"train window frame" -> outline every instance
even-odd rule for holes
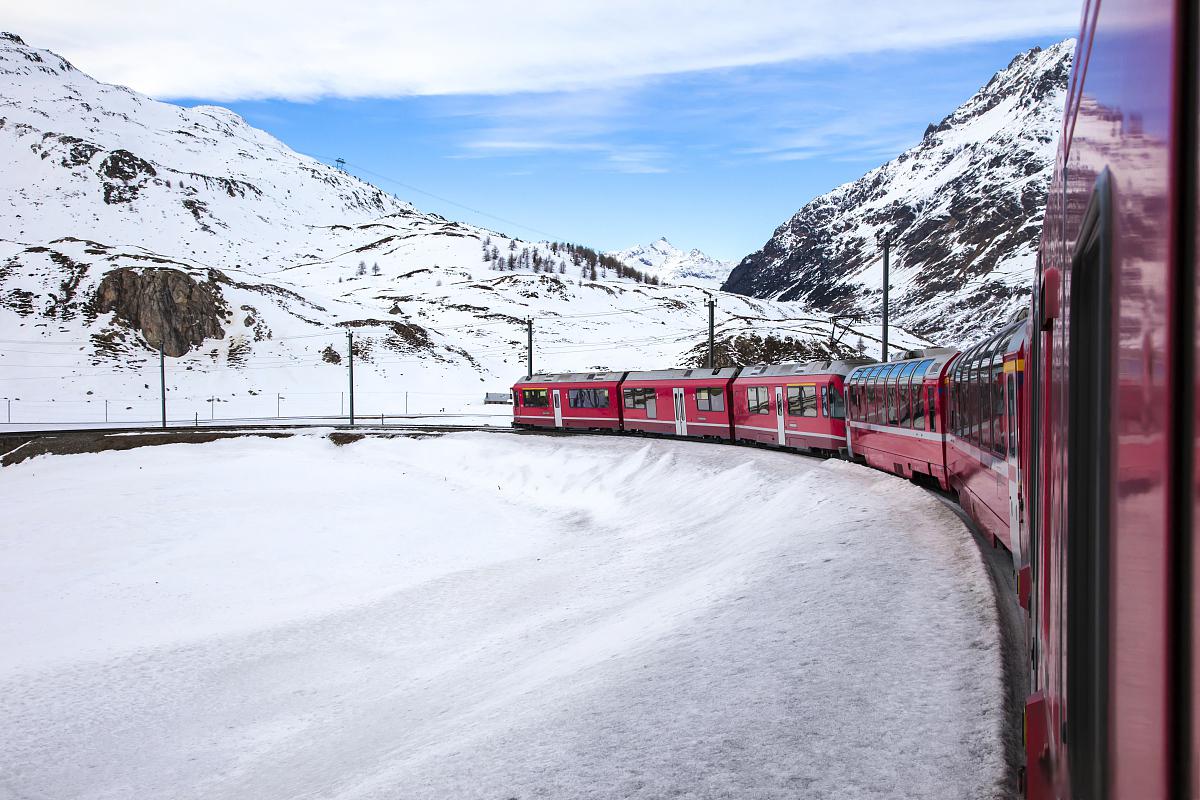
[[[768,386],[751,386],[746,388],[747,414],[756,416],[771,415],[770,400],[771,393]]]
[[[786,386],[786,408],[788,417],[807,418],[814,418],[818,417],[816,383],[806,383],[804,384],[790,384]]]
[[[607,409],[611,407],[611,401],[609,389],[601,387],[576,387],[568,389],[568,407],[578,409]]]
[[[1073,791],[1083,796],[1106,796],[1109,781],[1108,752],[1109,621],[1111,526],[1109,502],[1112,476],[1111,453],[1114,334],[1112,295],[1112,177],[1107,167],[1098,177],[1083,218],[1071,258],[1069,312],[1067,323],[1067,442],[1065,543],[1069,557],[1065,559],[1067,636],[1066,651],[1066,715],[1064,731]]]
[[[522,407],[535,408],[550,408],[549,388],[545,387],[529,387],[521,389],[522,397]],[[540,392],[540,399],[544,402],[530,402],[531,396],[537,397]]]
[[[701,387],[696,389],[695,394],[695,402],[697,411],[712,412],[725,412],[724,389],[717,387]]]
[[[910,360],[899,373],[898,386],[898,398],[901,406],[897,416],[899,425],[912,429],[913,423],[913,405],[911,393],[912,380],[919,362]]]
[[[656,419],[657,390],[652,387],[622,387],[624,409],[645,410],[647,419]]]
[[[846,392],[838,387],[836,383],[831,381],[827,386],[827,393],[824,399],[825,405],[824,412],[826,417],[830,419],[843,420],[847,419],[848,405],[848,396]]]

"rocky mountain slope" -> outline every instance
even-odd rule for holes
[[[647,245],[637,245],[623,250],[606,253],[633,268],[658,278],[662,282],[677,285],[692,285],[719,288],[735,265],[731,262],[724,262],[714,258],[697,249],[686,251],[674,246],[664,236]]]
[[[808,203],[777,229],[764,247],[741,261],[721,288],[754,297],[801,301],[815,308],[874,319],[880,316],[883,239],[891,235],[892,320],[946,344],[963,344],[983,336],[1023,309],[1027,302],[1075,41],[1068,40],[1044,50],[1036,48],[1019,55],[958,109],[927,129],[920,143],[886,164]]]
[[[638,368],[697,363],[707,334],[706,293],[699,288],[648,285],[588,248],[526,241],[426,213],[353,176],[301,155],[224,108],[183,108],[93,80],[56,55],[7,34],[0,39],[0,206],[10,209],[0,216],[0,376],[4,400],[12,400],[12,422],[155,419],[158,412],[158,347],[164,350],[171,418],[320,414],[344,411],[351,332],[359,413],[451,410],[478,405],[484,391],[502,391],[524,372],[525,320],[534,318],[536,369]],[[751,361],[765,353],[803,359],[873,347],[878,329],[835,327],[802,305],[719,295],[717,324],[724,352]]]

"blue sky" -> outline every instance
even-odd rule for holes
[[[149,6],[141,0],[64,0],[11,8],[7,25],[34,45],[55,50],[98,79],[126,85],[165,101],[225,104],[299,151],[331,161],[340,155],[356,173],[427,209],[529,238],[560,238],[613,250],[665,236],[680,247],[699,247],[720,258],[738,259],[762,245],[774,229],[809,199],[886,161],[919,141],[926,125],[949,113],[1021,51],[1075,35],[1081,0],[924,0],[917,4],[880,0],[740,0],[736,3],[713,0],[438,0],[339,0],[335,10],[321,0],[208,0],[161,0]],[[506,220],[475,214],[417,189]]]
[[[680,247],[697,247],[721,259],[737,259],[760,247],[775,228],[808,200],[881,164],[919,141],[926,125],[950,113],[1023,49],[1052,44],[1070,34],[1036,37],[918,52],[890,52],[812,63],[755,66],[657,78],[619,87],[570,92],[297,102],[273,100],[222,103],[300,151],[329,161],[342,156],[350,171],[428,210],[529,238],[560,238],[613,250],[664,236]],[[461,205],[482,211],[523,227],[466,211]],[[462,204],[453,206],[410,187]],[[213,101],[180,97],[188,105]]]

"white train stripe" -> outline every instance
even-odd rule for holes
[[[851,427],[857,429],[873,431],[923,440],[939,442],[943,439],[943,434],[935,432],[908,429],[895,426],[891,426],[868,423],[853,420],[846,423]]]

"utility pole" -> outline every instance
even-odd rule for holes
[[[889,359],[888,337],[889,319],[889,290],[890,286],[889,273],[889,263],[890,233],[885,233],[883,245],[883,296],[882,301],[883,305],[882,314],[882,361],[886,363]]]
[[[349,356],[348,360],[349,368],[349,425],[354,426],[354,388],[353,365],[353,334],[352,330],[348,330],[348,352]]]
[[[715,327],[715,299],[711,298],[707,302],[708,308],[709,326],[708,335],[707,368],[714,369],[714,349]]]
[[[527,368],[528,372],[527,379],[533,377],[533,321],[530,317],[526,322],[527,330]]]
[[[161,427],[165,429],[167,427],[166,404],[165,371],[165,356],[162,344],[160,341],[160,386],[161,408]]]

